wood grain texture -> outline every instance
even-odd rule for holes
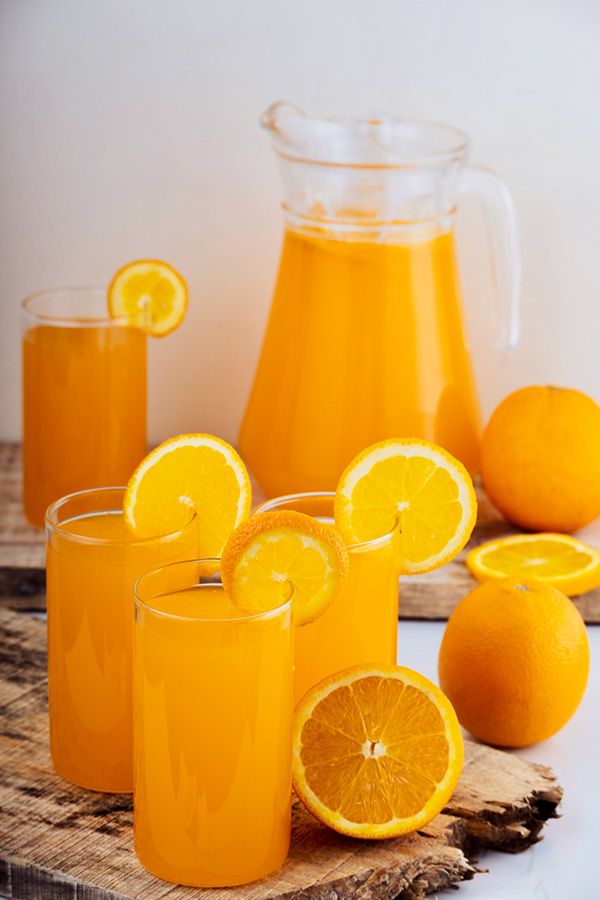
[[[12,604],[25,608],[44,609],[44,567],[45,557],[43,533],[29,526],[23,515],[21,505],[21,469],[19,444],[0,444],[0,596],[10,596]],[[467,550],[492,538],[518,532],[497,514],[481,490],[478,490],[479,509],[478,522],[467,549],[450,563],[435,572],[402,578],[400,588],[400,618],[434,620],[447,619],[457,602],[477,585],[463,563]],[[573,600],[587,623],[600,623],[600,589]],[[581,538],[600,550],[600,518],[580,534]]]
[[[156,900],[258,900],[263,897],[284,900],[414,900],[475,875],[473,856],[483,847],[519,852],[537,841],[545,820],[555,816],[562,791],[551,771],[513,755],[467,741],[465,770],[449,806],[421,832],[400,839],[381,842],[359,841],[336,834],[318,823],[296,803],[293,809],[293,832],[290,856],[283,868],[272,877],[244,888],[200,890],[173,886],[153,878],[140,867],[133,851],[131,801],[128,796],[91,793],[70,785],[54,774],[49,760],[46,691],[45,622],[32,616],[3,609],[0,613],[0,893],[18,900],[122,900],[129,897]]]

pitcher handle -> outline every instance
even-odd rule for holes
[[[464,170],[460,185],[460,191],[471,193],[479,197],[482,205],[490,254],[494,305],[492,310],[493,322],[496,332],[500,337],[500,345],[507,351],[513,351],[518,344],[520,335],[520,309],[521,263],[517,221],[512,196],[505,182],[492,171],[481,167],[472,166]]]

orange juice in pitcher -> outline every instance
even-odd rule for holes
[[[286,230],[273,303],[255,379],[240,434],[240,450],[268,495],[311,490],[333,490],[346,463],[366,445],[394,436],[417,436],[439,443],[464,462],[472,474],[478,469],[480,420],[478,399],[464,325],[455,247],[454,224],[457,194],[463,189],[480,193],[497,224],[491,235],[497,273],[505,276],[498,290],[507,307],[504,343],[514,345],[517,336],[518,258],[515,220],[509,193],[503,183],[489,171],[465,168],[468,139],[456,129],[432,123],[397,119],[313,119],[288,104],[276,104],[264,115],[263,124],[271,132],[283,175]]]

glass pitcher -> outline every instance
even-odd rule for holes
[[[432,122],[391,118],[331,119],[308,117],[289,103],[276,103],[263,115],[262,124],[270,132],[283,179],[285,234],[276,288],[258,367],[239,437],[240,451],[268,496],[294,492],[334,490],[344,468],[361,449],[386,437],[422,437],[444,446],[475,474],[478,468],[480,429],[479,404],[464,325],[455,247],[456,198],[463,190],[478,193],[484,204],[493,268],[497,323],[502,323],[500,342],[512,349],[518,340],[519,255],[515,215],[509,191],[495,173],[466,166],[469,138],[456,128]]]

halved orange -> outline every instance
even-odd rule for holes
[[[260,612],[276,608],[291,596],[295,623],[302,624],[315,619],[332,603],[344,585],[349,565],[348,551],[340,535],[332,526],[299,512],[282,510],[258,514],[243,522],[230,536],[222,555],[221,572],[224,587],[234,603],[248,610]]]
[[[453,792],[460,776],[463,763],[463,743],[459,724],[451,703],[438,687],[423,676],[407,668],[397,666],[380,668],[356,667],[335,674],[309,690],[297,706],[293,732],[293,782],[300,800],[318,819],[338,832],[356,837],[381,839],[399,836],[422,827],[443,809]]]
[[[166,534],[182,529],[190,519],[190,509],[195,512],[198,524],[198,556],[208,558],[219,557],[227,539],[235,527],[250,514],[251,502],[251,486],[247,471],[237,452],[224,440],[209,434],[187,434],[169,439],[154,449],[140,464],[129,481],[124,498],[124,518],[133,531],[142,536]]]
[[[476,520],[477,504],[471,478],[462,464],[441,447],[426,441],[415,439],[389,439],[373,445],[360,453],[343,472],[337,488],[334,506],[335,523],[348,544],[372,540],[397,529],[401,572],[407,574],[425,572],[437,568],[454,557],[468,541]]]
[[[188,291],[186,281],[174,268],[164,261],[153,259],[146,259],[130,262],[119,269],[113,278],[108,290],[108,302],[110,315],[114,318],[124,318],[132,325],[140,328],[155,337],[161,337],[170,333],[183,321],[188,303]]]
[[[558,533],[540,533],[536,534],[518,534],[490,541],[475,548],[467,555],[466,564],[473,575],[482,582],[513,575],[522,577],[531,576],[554,586],[568,596],[578,595],[600,587],[600,552],[571,536]]]

